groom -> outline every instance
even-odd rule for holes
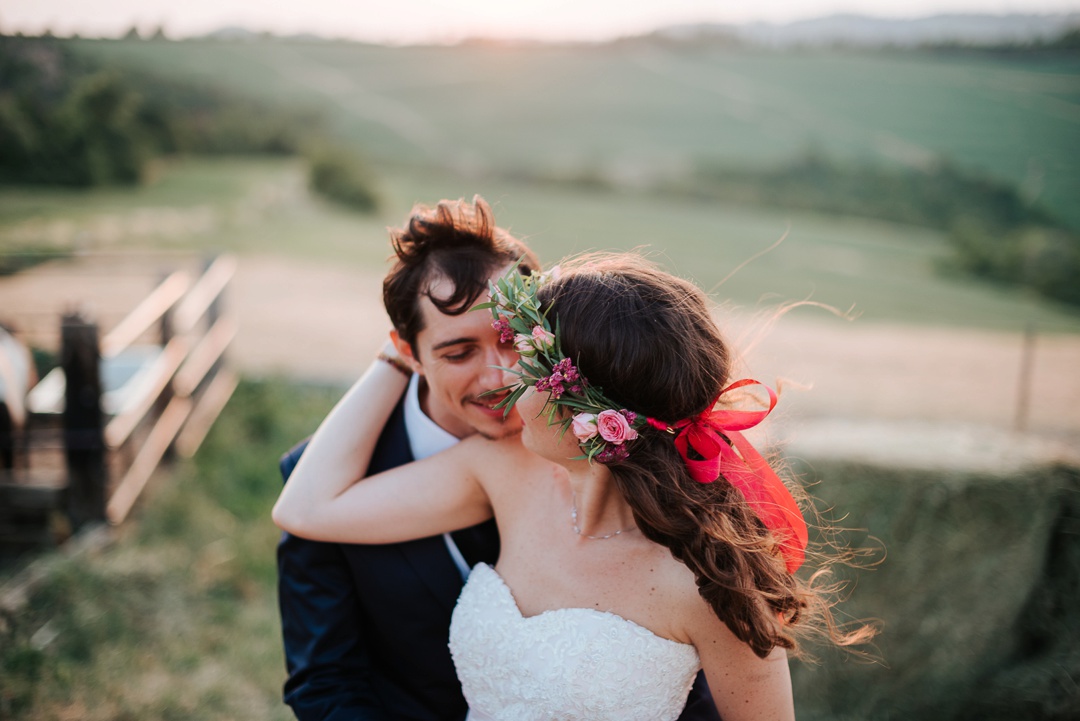
[[[494,565],[498,555],[498,536],[493,520],[475,527],[417,541],[375,546],[312,542],[284,534],[278,549],[279,593],[288,675],[283,695],[300,721],[461,721],[468,712],[447,646],[451,613],[470,568],[481,561]],[[502,374],[491,366],[512,366],[518,359],[510,344],[502,344],[486,313],[467,313],[487,288],[487,282],[516,261],[523,274],[540,268],[535,255],[522,242],[496,226],[489,206],[479,197],[472,203],[442,201],[434,208],[415,208],[405,228],[390,233],[397,261],[383,283],[384,304],[394,328],[390,335],[398,355],[380,357],[411,377],[410,384],[380,436],[369,472],[374,473],[438,453],[474,432],[497,438],[521,432],[521,421],[515,410],[505,417],[483,393],[502,385]],[[700,675],[681,720],[715,720],[719,718]],[[287,479],[305,447],[303,443],[282,458],[281,471]]]

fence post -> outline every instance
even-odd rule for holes
[[[16,449],[19,444],[17,440],[17,430],[11,414],[6,403],[0,397],[0,470],[13,470],[15,465]]]
[[[62,365],[66,381],[65,399],[62,423],[68,472],[67,509],[73,530],[89,522],[100,522],[105,520],[107,474],[104,435],[104,418],[101,406],[102,387],[100,373],[100,355],[97,326],[76,312],[62,316],[61,337]]]
[[[1023,346],[1019,373],[1016,410],[1014,421],[1014,430],[1018,432],[1026,431],[1029,413],[1035,343],[1036,339],[1036,328],[1034,322],[1028,322],[1025,327],[1023,338]]]

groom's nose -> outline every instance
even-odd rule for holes
[[[518,355],[509,344],[500,344],[487,353],[485,358],[484,369],[481,375],[481,382],[488,390],[499,388],[514,383],[515,376],[503,369],[513,368],[517,364]]]

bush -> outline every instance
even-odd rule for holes
[[[1030,287],[1043,296],[1074,305],[1080,305],[1080,235],[1063,229],[1037,225],[1028,225],[1004,232],[969,222],[962,222],[952,229],[949,237],[954,249],[954,261],[958,267],[975,275],[1000,282]]]
[[[363,162],[355,153],[340,147],[322,146],[309,153],[310,172],[309,183],[314,191],[331,200],[367,214],[378,209],[378,198],[373,186],[373,181]]]

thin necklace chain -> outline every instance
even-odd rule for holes
[[[576,506],[576,493],[572,491],[572,498],[571,517],[573,530],[580,537],[592,540],[604,540],[609,539],[629,531],[636,530],[636,526],[620,529],[605,535],[595,535],[583,534],[578,524],[578,512]]]

